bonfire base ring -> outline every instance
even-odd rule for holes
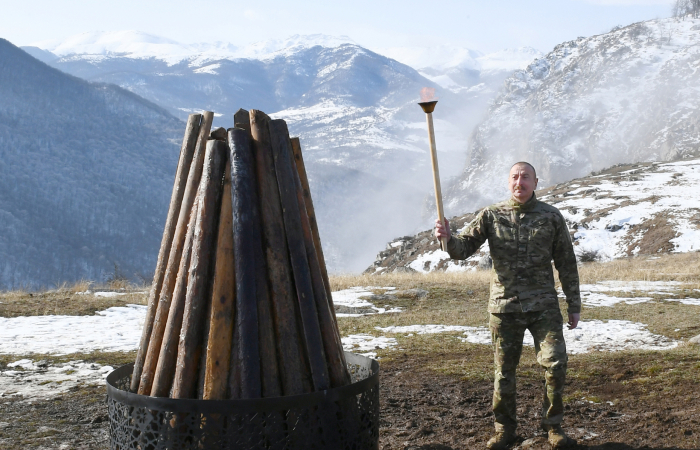
[[[376,360],[346,352],[345,354],[352,381],[351,385],[307,394],[272,398],[228,400],[205,400],[158,398],[128,392],[133,364],[123,366],[110,373],[107,378],[107,400],[109,411],[110,450],[172,450],[179,449],[230,450],[325,449],[352,450],[378,449],[379,427],[379,366]]]

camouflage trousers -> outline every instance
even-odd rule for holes
[[[494,349],[495,375],[494,383],[493,406],[496,431],[515,431],[517,426],[516,409],[516,369],[520,359],[525,329],[529,330],[533,337],[538,362],[545,370],[545,390],[543,398],[541,421],[543,425],[555,425],[561,423],[563,416],[563,405],[562,394],[565,383],[567,364],[566,346],[563,335],[563,319],[560,310],[551,310],[517,313],[491,313],[489,323]]]

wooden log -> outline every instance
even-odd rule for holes
[[[188,173],[186,185],[170,252],[159,299],[148,348],[144,362],[138,393],[149,396],[157,364],[164,331],[166,326],[173,293],[177,279],[190,215],[194,204],[201,176],[206,144],[213,119],[213,112],[206,111],[203,115],[192,162]]]
[[[254,225],[253,230],[257,233],[254,239],[262,244],[255,247],[256,256],[255,260],[256,264],[257,297],[258,301],[259,343],[261,363],[262,389],[262,397],[273,397],[282,395],[279,367],[277,360],[277,351],[271,299],[271,291],[268,285],[268,268],[263,247],[264,235],[262,228],[264,220],[261,208],[267,201],[264,196],[265,193],[260,190],[261,179],[258,172],[258,162],[255,147],[255,142],[251,140],[251,150],[253,154],[253,165],[257,187],[256,196],[258,208],[254,209]],[[238,127],[247,126],[246,130],[251,138],[251,121],[249,112],[241,109],[234,116],[234,120],[240,121]]]
[[[257,233],[253,240],[260,243],[255,249],[256,290],[258,318],[259,349],[261,369],[262,397],[277,397],[282,395],[276,347],[271,300],[267,277],[267,267],[262,247],[259,211],[256,207],[255,213],[254,228]]]
[[[235,292],[235,279],[231,195],[231,180],[230,165],[226,164],[218,232],[214,284],[212,290],[212,304],[208,337],[203,393],[202,399],[228,399],[227,391],[233,331]]]
[[[351,383],[345,358],[337,322],[327,270],[321,244],[316,217],[302,154],[299,138],[295,137],[290,140],[294,157],[298,183],[298,195],[300,195],[300,210],[305,210],[307,214],[302,214],[302,222],[305,234],[307,253],[313,248],[316,255],[309,253],[309,259],[312,270],[312,275],[318,277],[320,273],[328,307],[324,307],[321,303],[317,304],[319,311],[319,317],[326,347],[326,352],[332,352],[332,356],[328,354],[331,378],[334,387]],[[318,283],[317,279],[314,283],[315,293]],[[333,337],[333,344],[327,339]]]
[[[313,237],[313,243],[316,251],[328,298],[332,301],[331,289],[326,265],[321,243],[317,220],[315,210],[311,196],[308,178],[303,159],[299,137],[294,137],[290,139],[294,156],[295,164],[303,192],[304,201]],[[334,309],[332,307],[334,319],[337,322]]]
[[[195,201],[189,222],[183,251],[178,272],[180,275],[177,279],[173,293],[166,326],[163,333],[161,346],[150,393],[154,397],[168,397],[172,387],[180,335],[185,307],[188,275],[191,259],[192,245],[200,201]]]
[[[311,391],[311,382],[310,371],[305,363],[301,330],[297,323],[298,309],[295,300],[295,294],[288,252],[281,204],[270,139],[269,117],[260,111],[252,110],[250,114],[250,123],[257,178],[258,195],[262,220],[262,238],[273,310],[277,352],[279,359],[280,376],[284,395],[295,395]]]
[[[234,128],[241,128],[245,130],[250,134],[251,130],[250,115],[249,111],[241,108],[234,115]]]
[[[294,179],[295,172],[291,146],[286,124],[282,119],[270,121],[271,140],[286,234],[297,297],[307,355],[312,377],[314,390],[325,390],[330,387],[330,383],[314,294],[313,285],[303,235],[299,206],[296,194],[296,185]]]
[[[347,369],[341,342],[332,311],[332,300],[327,299],[327,292],[314,243],[310,221],[307,213],[303,187],[297,172],[293,171],[296,188],[297,199],[299,206],[303,236],[313,286],[314,298],[318,315],[318,319],[332,387],[344,386],[350,383],[350,376]]]
[[[130,388],[132,392],[137,392],[156,313],[167,261],[168,261],[183,197],[200,126],[202,114],[190,114],[188,119],[180,153],[169,209],[159,252],[153,281],[149,295],[147,312],[140,342],[133,370]]]
[[[217,229],[220,208],[222,184],[228,153],[228,146],[222,141],[212,140],[207,143],[206,154],[202,176],[198,192],[199,206],[192,244],[192,250],[187,287],[185,307],[180,337],[175,375],[171,394],[171,398],[196,398],[197,383],[205,323],[211,300],[212,270],[215,261]]]
[[[227,381],[228,384],[227,391],[229,398],[234,399],[241,399],[241,368],[242,364],[241,360],[240,343],[240,332],[236,326],[237,318],[234,318],[233,329],[233,340],[231,348],[231,353],[229,367],[229,375]]]
[[[239,386],[229,385],[229,392],[238,394],[242,398],[260,398],[262,393],[258,323],[256,266],[254,262],[257,254],[255,249],[261,246],[260,242],[253,241],[256,235],[254,211],[257,207],[256,186],[253,157],[247,131],[237,128],[229,130],[228,140],[230,148],[231,182],[231,194],[233,218],[234,262],[234,270],[237,276],[236,295],[235,349],[238,354],[232,356],[232,361],[240,365],[231,373],[236,377],[231,377],[230,381],[239,382]]]
[[[219,127],[213,130],[212,130],[210,134],[209,139],[212,139],[224,141],[226,140],[227,134],[226,129],[222,127]]]

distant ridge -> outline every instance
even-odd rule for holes
[[[115,85],[90,83],[50,67],[5,40],[0,38],[0,222],[0,288],[39,287],[83,279],[103,280],[116,275],[149,281],[161,236],[184,124],[157,105]]]
[[[356,44],[353,40],[346,36],[332,36],[320,34],[302,35],[294,35],[284,39],[275,39],[257,42],[242,47],[226,42],[184,44],[174,40],[134,30],[123,30],[110,32],[96,31],[82,33],[60,40],[50,40],[33,43],[30,47],[42,49],[60,57],[75,55],[93,55],[114,56],[137,59],[148,59],[153,58],[166,62],[171,65],[184,61],[203,60],[233,60],[242,58],[263,60],[271,58],[280,52],[318,46],[332,48],[345,44]]]

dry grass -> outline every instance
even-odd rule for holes
[[[333,291],[349,288],[355,286],[391,286],[399,289],[422,288],[429,286],[439,285],[447,287],[455,287],[453,286],[489,284],[491,273],[490,271],[468,271],[466,272],[433,272],[425,274],[413,273],[393,273],[378,275],[334,275],[330,276],[330,283]]]
[[[638,281],[678,281],[686,283],[694,288],[700,288],[700,253],[682,253],[678,254],[666,254],[655,257],[643,256],[619,259],[607,262],[595,262],[583,264],[579,269],[581,282],[591,284],[605,280]]]
[[[375,300],[375,306],[399,306],[404,309],[402,313],[340,318],[338,323],[342,335],[365,333],[377,336],[386,334],[374,328],[379,327],[427,324],[488,326],[487,304],[489,295],[490,271],[471,271],[459,273],[401,274],[331,276],[333,291],[357,286],[394,287],[400,290],[418,288],[428,290],[427,298],[399,298],[391,301]],[[632,305],[623,302],[611,307],[583,307],[582,320],[626,320],[646,324],[651,332],[675,339],[687,339],[700,333],[696,318],[700,313],[700,306],[685,305],[665,298],[700,297],[693,289],[700,289],[700,253],[662,255],[658,258],[640,257],[627,258],[604,263],[595,262],[582,265],[580,269],[581,283],[592,284],[605,280],[636,281],[679,281],[684,284],[674,290],[676,297],[642,292],[611,292],[607,294],[629,297],[641,296],[655,298],[651,301]],[[397,339],[400,350],[379,350],[377,355],[388,360],[401,353],[424,354],[458,350],[466,355],[464,360],[438,364],[434,369],[447,373],[471,373],[475,377],[483,377],[483,362],[490,358],[490,349],[486,346],[476,346],[463,343],[457,338],[461,333],[442,333],[444,334],[407,337],[401,334],[388,334]],[[534,352],[526,349],[523,356],[524,361],[534,358]],[[562,313],[566,318],[566,303],[561,301]],[[377,294],[384,292],[376,289]]]
[[[375,306],[382,307],[387,306],[404,308],[400,314],[387,314],[358,317],[346,317],[339,321],[340,330],[342,335],[361,333],[376,334],[375,327],[384,327],[394,325],[433,324],[482,326],[488,318],[486,311],[489,293],[489,284],[490,276],[488,271],[475,271],[477,272],[414,274],[393,274],[377,276],[353,276],[347,275],[330,277],[333,291],[357,286],[394,287],[398,290],[415,289],[423,289],[428,291],[427,297],[419,298],[397,296],[396,300],[384,300],[377,302]],[[376,293],[384,292],[377,289]]]
[[[147,289],[128,286],[123,295],[111,297],[99,297],[92,294],[85,294],[86,290],[99,291],[91,282],[81,281],[72,285],[64,284],[55,289],[42,292],[31,292],[24,290],[19,290],[0,292],[0,317],[11,317],[41,315],[90,315],[113,306],[124,306],[128,304],[147,304]],[[110,287],[103,288],[112,291],[118,289]]]

